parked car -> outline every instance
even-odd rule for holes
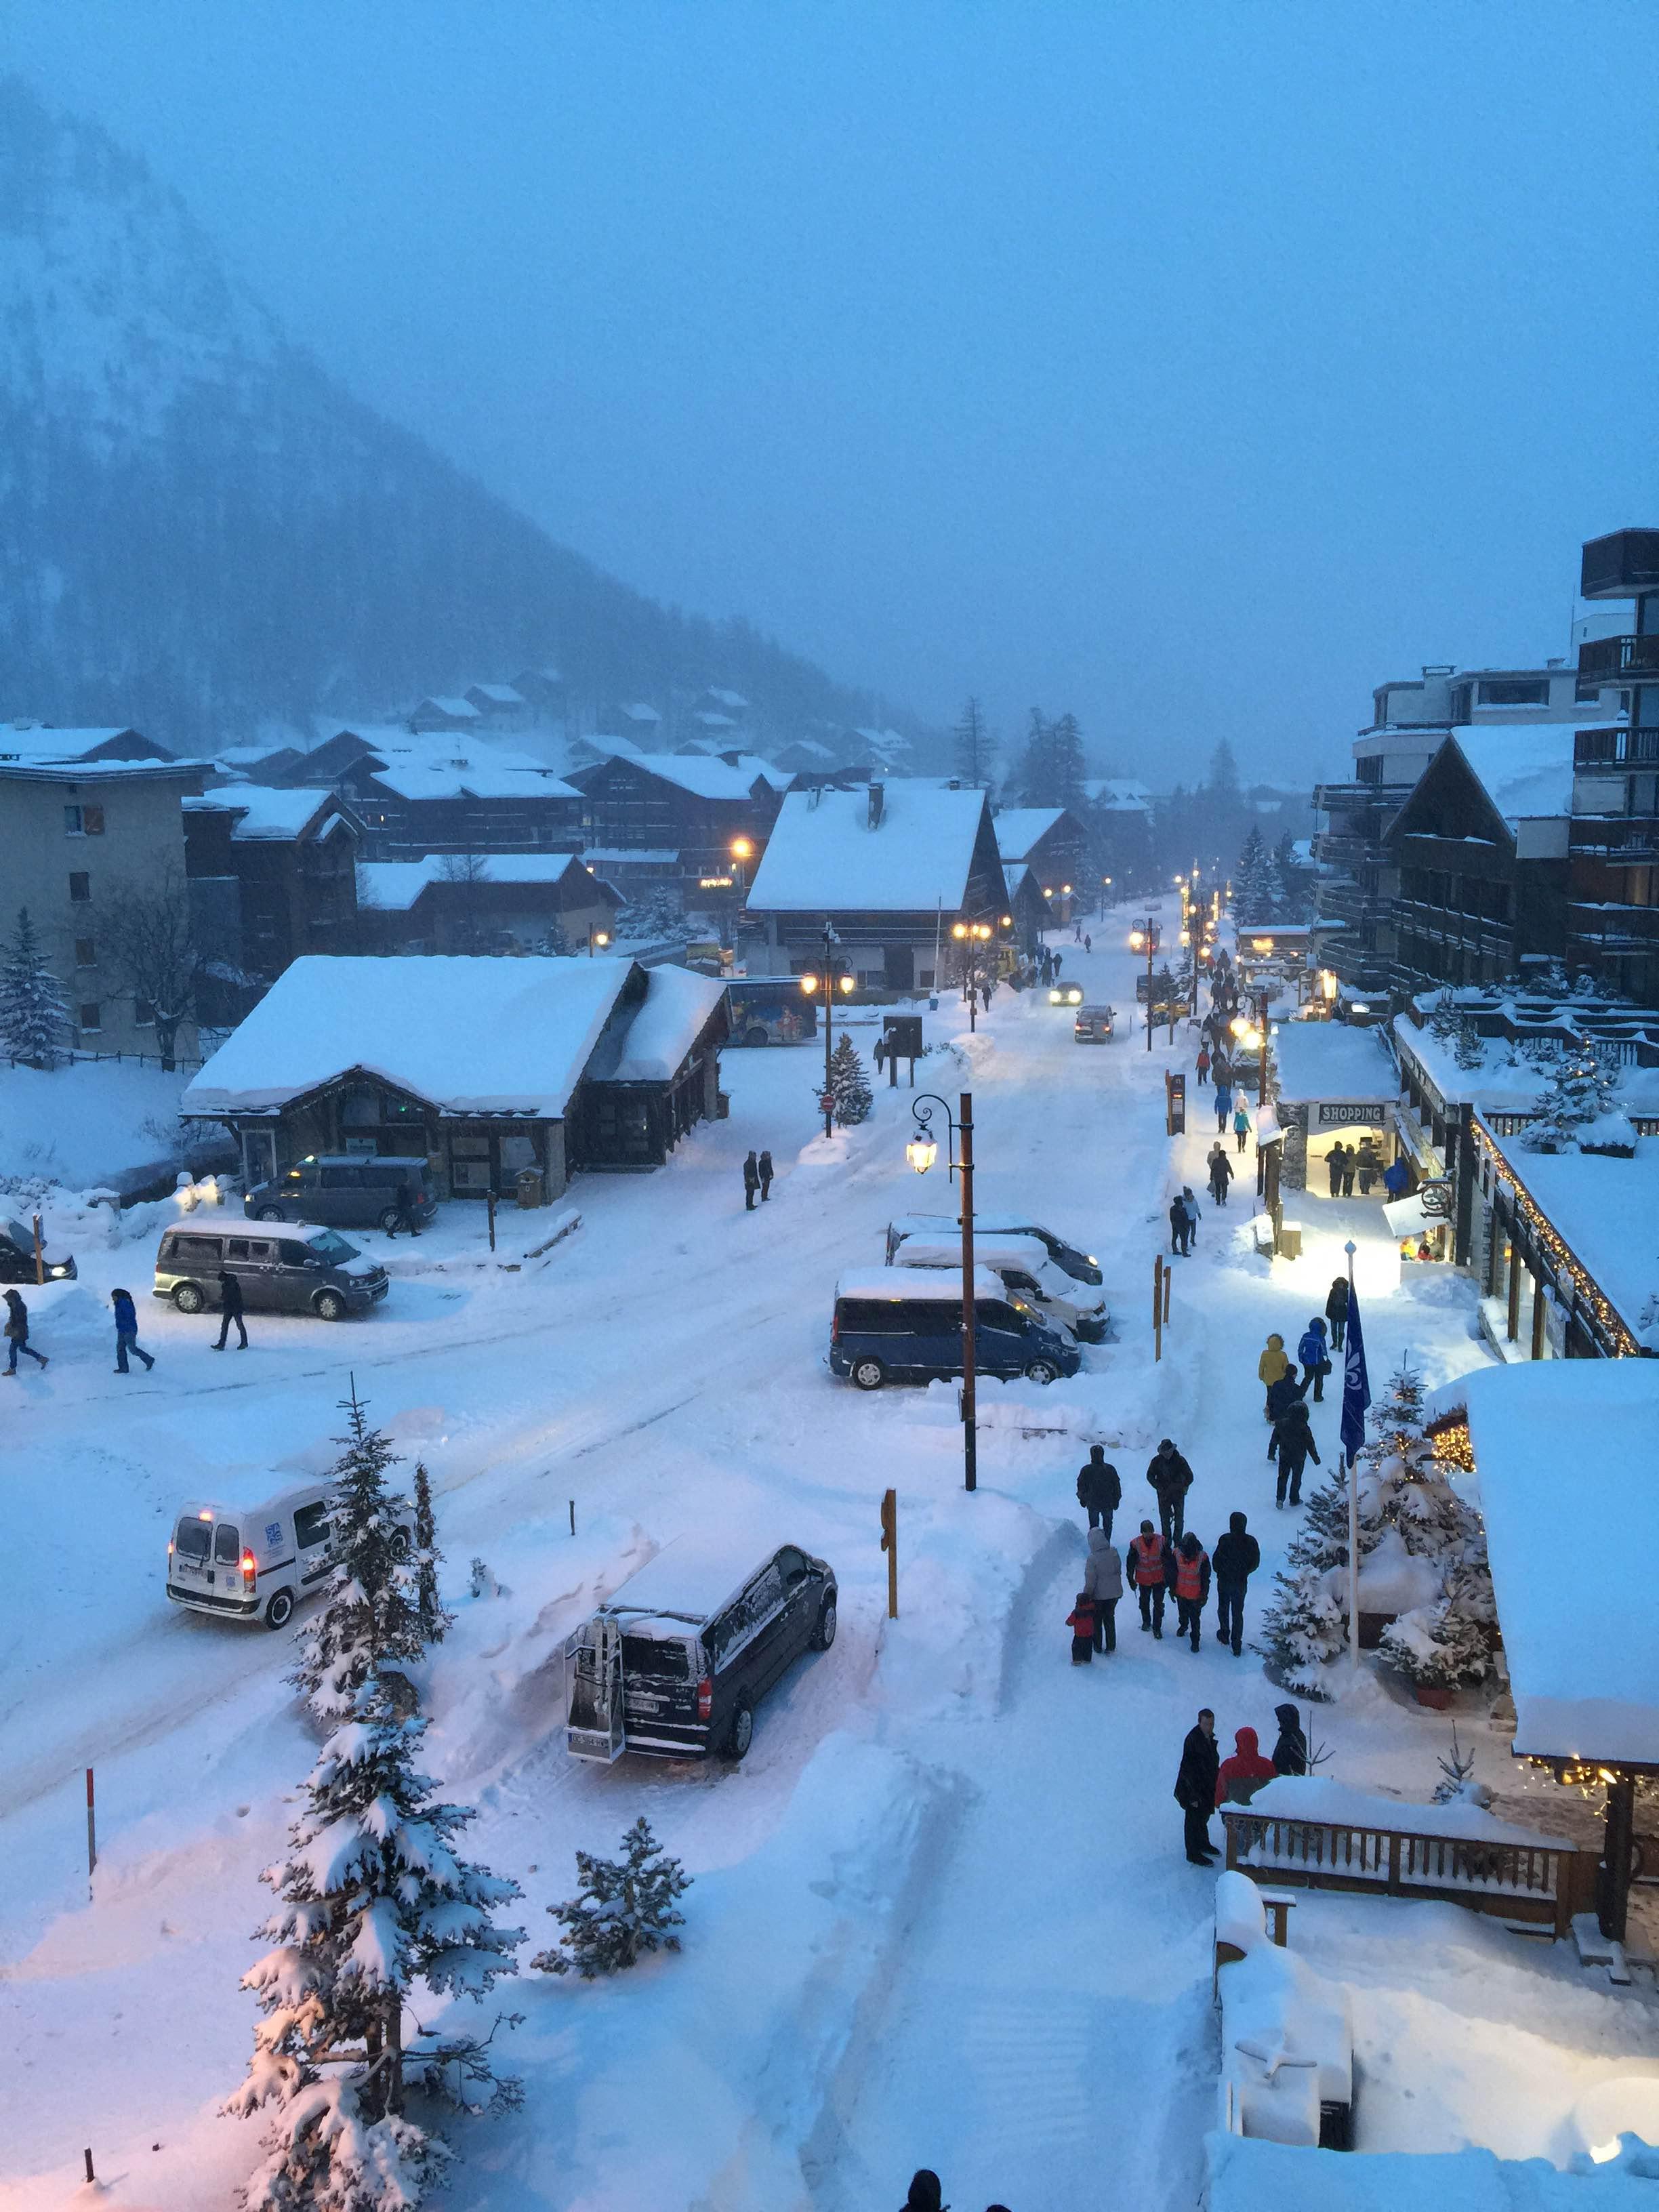
[[[1073,1024],[1074,1041],[1079,1042],[1103,1042],[1111,1041],[1115,1034],[1115,1009],[1109,1006],[1085,1004],[1079,1008]]]
[[[33,1230],[16,1220],[0,1221],[0,1282],[34,1284],[38,1279]],[[45,1254],[41,1269],[47,1281],[76,1278],[77,1269],[74,1256]]]
[[[596,1611],[566,1645],[567,1743],[574,1757],[611,1762],[626,1750],[677,1758],[703,1758],[718,1752],[739,1761],[750,1747],[756,1705],[799,1656],[832,1645],[836,1632],[838,1585],[828,1563],[793,1544],[750,1547],[739,1555],[726,1537],[677,1540],[666,1546]]]
[[[187,1499],[180,1504],[168,1542],[166,1591],[168,1601],[185,1608],[245,1621],[259,1620],[274,1632],[287,1626],[298,1602],[320,1587],[335,1562],[325,1485],[315,1480],[266,1493],[269,1479],[253,1475],[245,1499]],[[392,1540],[394,1549],[405,1554],[413,1541],[412,1522],[405,1511]]]
[[[168,1229],[161,1238],[155,1267],[154,1295],[171,1300],[180,1313],[195,1314],[220,1304],[219,1272],[223,1269],[238,1279],[246,1310],[312,1314],[331,1322],[365,1311],[388,1294],[386,1271],[330,1228],[298,1224],[280,1236],[199,1228],[193,1224]]]
[[[1013,1297],[1028,1303],[1054,1325],[1091,1344],[1105,1341],[1109,1317],[1104,1299],[1064,1273],[1053,1264],[1043,1244],[1036,1237],[991,1235],[975,1224],[975,1262],[994,1273]],[[921,1237],[908,1237],[902,1247],[905,1267],[960,1269],[961,1254],[959,1234],[933,1243]]]
[[[1098,1286],[1103,1279],[1097,1260],[1076,1248],[1043,1225],[1021,1215],[975,1212],[975,1235],[1009,1235],[1035,1237],[1045,1247],[1050,1259],[1067,1275],[1079,1282]],[[896,1217],[888,1227],[886,1257],[890,1265],[896,1259],[905,1237],[919,1234],[933,1241],[943,1235],[959,1234],[960,1216],[928,1214]]]
[[[339,1228],[378,1226],[390,1231],[399,1224],[398,1188],[406,1186],[411,1195],[410,1212],[416,1226],[424,1226],[436,1216],[436,1204],[431,1190],[429,1164],[425,1157],[335,1155],[307,1157],[282,1175],[252,1187],[243,1200],[246,1216],[262,1221],[307,1222]]]
[[[963,1372],[960,1275],[956,1297],[949,1295],[950,1278],[933,1269],[895,1266],[849,1273],[837,1285],[829,1356],[830,1370],[868,1391],[890,1382],[924,1382]],[[976,1371],[1009,1380],[1021,1376],[1044,1384],[1078,1373],[1081,1357],[1075,1340],[1008,1291],[997,1275],[986,1267],[975,1267]]]
[[[1082,1005],[1084,995],[1082,987],[1078,983],[1055,985],[1049,989],[1048,997],[1050,1006],[1077,1006]]]

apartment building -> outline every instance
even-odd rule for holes
[[[1644,1005],[1659,1005],[1659,530],[1630,528],[1586,542],[1582,550],[1580,592],[1586,600],[1632,602],[1631,616],[1620,635],[1588,641],[1578,648],[1579,686],[1601,702],[1596,724],[1575,732],[1568,925],[1568,963],[1595,973],[1607,985]],[[1616,700],[1623,719],[1614,723],[1606,709]]]

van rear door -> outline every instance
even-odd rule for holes
[[[211,1519],[191,1515],[180,1517],[175,1528],[168,1571],[169,1582],[180,1591],[191,1595],[204,1595],[215,1587],[212,1553],[213,1527]]]
[[[706,1747],[708,1728],[699,1713],[699,1661],[695,1643],[688,1633],[650,1634],[625,1627],[621,1638],[625,1734],[659,1749],[683,1744],[689,1753]]]

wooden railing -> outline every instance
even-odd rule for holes
[[[1506,1919],[1530,1921],[1564,1936],[1573,1912],[1587,1907],[1594,1888],[1594,1863],[1589,1854],[1541,1839],[1535,1844],[1494,1843],[1414,1832],[1408,1828],[1363,1827],[1255,1814],[1244,1808],[1223,1807],[1227,1867],[1278,1882],[1454,1902]]]

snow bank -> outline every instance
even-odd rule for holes
[[[1424,2207],[1456,2206],[1458,2212],[1651,2212],[1654,2192],[1650,2184],[1612,2169],[1589,2175],[1563,2173],[1543,2160],[1502,2160],[1485,2148],[1431,2154],[1344,2153],[1289,2147],[1259,2140],[1214,2133],[1206,2138],[1208,2212],[1424,2212]]]
[[[0,1176],[43,1181],[76,1189],[104,1183],[130,1188],[167,1171],[181,1155],[178,1115],[186,1075],[125,1061],[76,1061],[49,1073],[0,1064]]]
[[[1325,1778],[1280,1776],[1255,1792],[1249,1810],[1281,1820],[1377,1828],[1465,1840],[1543,1848],[1569,1849],[1566,1840],[1504,1821],[1467,1802],[1417,1804],[1359,1790]]]

